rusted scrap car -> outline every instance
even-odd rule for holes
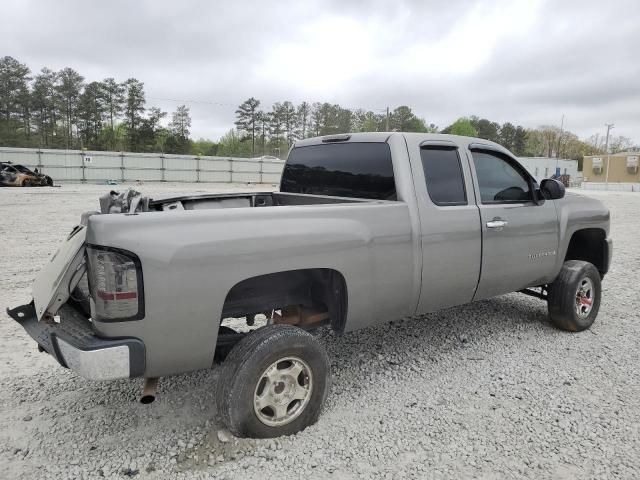
[[[22,165],[16,164],[9,162],[2,162],[0,165],[0,186],[15,186],[20,187],[43,186],[53,186],[53,180],[50,176],[37,172],[35,172]]]

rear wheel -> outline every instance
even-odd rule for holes
[[[220,389],[217,400],[219,413],[225,426],[237,437],[267,438],[295,434],[317,421],[329,389],[330,377],[330,364],[327,354],[315,337],[300,328],[284,325],[269,325],[251,332],[235,346],[224,362],[220,380]]]
[[[575,260],[565,262],[558,276],[549,287],[548,301],[549,317],[558,328],[575,332],[585,330],[591,326],[598,314],[601,298],[601,277],[595,266],[588,262]]]
[[[23,180],[21,185],[23,186],[21,187],[31,187],[32,185],[32,180],[27,178]]]

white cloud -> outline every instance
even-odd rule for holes
[[[145,82],[149,103],[171,111],[182,100],[192,107],[194,136],[218,137],[233,125],[235,106],[250,96],[261,99],[266,109],[275,101],[327,101],[374,110],[406,103],[427,120],[443,126],[463,115],[477,114],[501,122],[508,121],[530,127],[558,122],[563,113],[566,125],[583,137],[603,130],[603,122],[616,122],[616,134],[629,136],[640,143],[640,65],[638,61],[640,3],[636,0],[610,0],[605,4],[595,0],[453,0],[445,3],[440,0],[373,0],[241,1],[229,3],[160,0],[139,2],[116,0],[100,3],[77,0],[5,2],[0,20],[0,55],[10,55],[28,64],[35,72],[44,66],[57,69],[70,65],[90,80],[112,76],[120,80],[133,76]]]

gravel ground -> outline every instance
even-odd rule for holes
[[[640,283],[640,194],[592,192],[612,209],[615,248],[613,268],[605,280],[601,313],[591,330],[576,335],[558,331],[548,323],[545,303],[517,293],[417,318],[403,320],[337,337],[328,332],[320,336],[332,359],[333,384],[324,413],[317,424],[294,436],[272,440],[232,439],[218,433],[214,398],[218,369],[162,379],[156,402],[147,406],[137,403],[142,381],[88,382],[59,366],[48,355],[38,353],[34,343],[18,325],[5,316],[0,325],[0,478],[273,478],[485,478],[638,478],[640,470],[640,380],[638,340],[640,302],[636,286]],[[0,289],[3,308],[27,301],[34,276],[83,211],[97,207],[97,197],[112,187],[68,185],[55,189],[0,189],[1,238],[4,255],[0,256]],[[145,194],[161,191],[228,190],[234,186],[169,184],[141,186]]]

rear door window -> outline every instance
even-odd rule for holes
[[[397,199],[390,148],[387,143],[354,143],[331,143],[298,147],[291,150],[281,179],[281,191],[285,192],[372,199],[393,200]]]
[[[460,160],[457,149],[448,147],[423,147],[421,150],[421,156],[424,174],[428,193],[432,201],[438,206],[466,205],[467,201],[463,176]]]

